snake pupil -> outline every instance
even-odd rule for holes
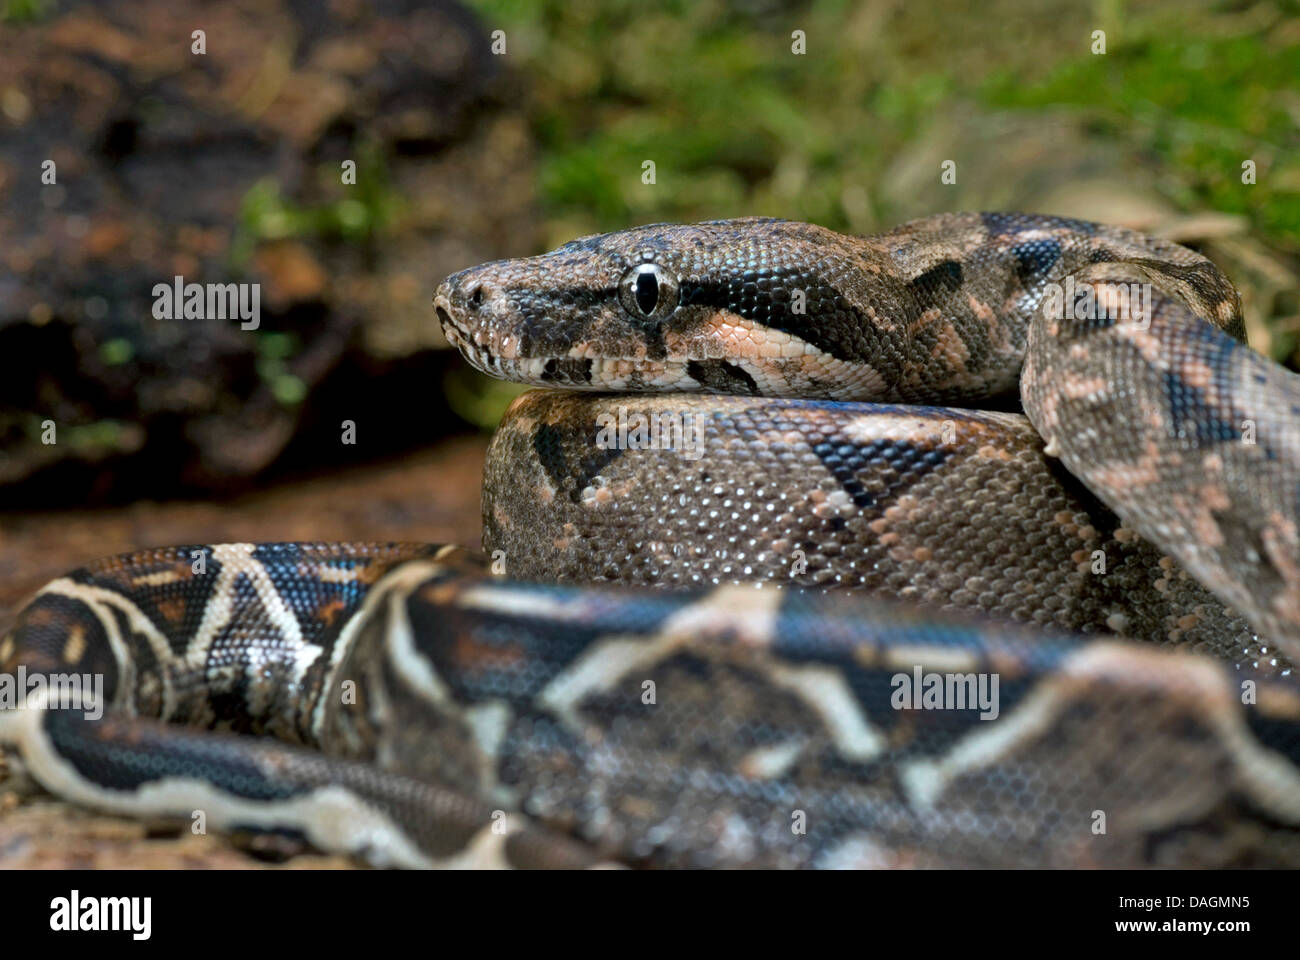
[[[651,315],[657,306],[659,297],[658,282],[652,269],[644,269],[638,273],[636,280],[635,297],[637,305],[641,312],[647,316]]]

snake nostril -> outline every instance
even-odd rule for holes
[[[471,307],[476,308],[482,304],[483,300],[483,290],[481,284],[474,284],[467,292],[467,301]]]

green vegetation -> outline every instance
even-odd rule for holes
[[[123,338],[113,338],[99,345],[99,353],[101,361],[108,366],[120,365],[129,362],[134,356],[134,347],[130,340]]]
[[[298,336],[292,333],[259,330],[256,341],[257,349],[256,369],[260,378],[268,383],[272,393],[280,404],[287,407],[301,403],[306,396],[307,390],[305,383],[297,376],[287,370],[287,360],[302,350]]]
[[[1262,231],[1300,241],[1300,142],[1296,132],[1300,101],[1300,33],[1287,45],[1263,34],[1179,39],[1173,30],[1122,47],[1106,58],[1088,57],[1063,63],[1041,83],[1025,85],[1011,72],[1002,72],[983,89],[987,103],[1024,110],[1063,105],[1086,112],[1106,135],[1129,140],[1160,158],[1170,198],[1187,209],[1202,207],[1247,215]],[[1257,184],[1243,190],[1242,162],[1255,161]]]
[[[41,20],[51,11],[52,6],[49,0],[5,0],[0,8],[0,22],[16,24]]]
[[[311,205],[294,203],[284,196],[279,183],[269,178],[258,181],[243,198],[236,234],[232,245],[231,258],[235,267],[244,267],[258,242],[299,237],[316,237],[357,244],[392,226],[402,205],[401,197],[390,187],[384,160],[374,150],[363,150],[357,162],[356,184],[341,184],[341,168],[336,164],[325,164],[317,172],[317,180],[328,199]]]
[[[229,259],[236,272],[245,269],[259,242],[295,238],[317,238],[358,245],[393,226],[403,199],[390,187],[385,163],[375,150],[363,149],[357,162],[355,185],[341,183],[341,169],[337,164],[324,164],[316,171],[322,193],[331,199],[310,205],[295,203],[285,197],[278,182],[269,178],[258,181],[244,196]],[[301,350],[301,344],[293,334],[264,331],[258,335],[257,371],[279,403],[289,408],[305,400],[308,390],[302,379],[288,371],[287,361]]]
[[[541,193],[559,241],[577,231],[615,229],[632,223],[754,213],[809,219],[837,228],[870,229],[893,220],[888,200],[871,192],[895,155],[933,123],[957,115],[1066,109],[1086,121],[1091,136],[1149,155],[1167,200],[1187,210],[1209,208],[1248,215],[1254,226],[1293,247],[1300,246],[1299,30],[1293,2],[1257,3],[1244,12],[1202,4],[989,4],[946,2],[918,5],[858,4],[833,0],[792,6],[680,0],[654,8],[628,0],[471,0],[489,29],[507,30],[508,58],[528,75],[535,129],[542,147]],[[649,158],[658,164],[654,190],[640,183],[641,163]],[[1092,30],[1107,30],[1107,54],[1091,53]],[[807,55],[793,56],[791,33],[798,28],[807,37]],[[1241,184],[1241,164],[1256,161],[1258,184]]]

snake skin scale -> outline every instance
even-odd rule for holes
[[[484,552],[421,544],[218,544],[159,549],[93,563],[45,586],[0,639],[0,736],[47,789],[75,802],[141,817],[204,815],[215,830],[283,832],[387,866],[905,867],[1300,866],[1300,510],[1300,389],[1296,377],[1246,348],[1236,291],[1208,259],[1176,245],[1112,226],[1015,213],[928,217],[874,237],[846,237],[812,225],[760,218],[640,228],[577,240],[545,256],[486,264],[447,278],[433,304],[449,340],[486,373],[543,387],[517,399],[492,440],[484,481]],[[103,678],[103,697],[88,705],[68,678]]]

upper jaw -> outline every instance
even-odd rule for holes
[[[450,285],[445,281],[439,288],[434,297],[434,309],[443,333],[449,344],[458,349],[470,363],[486,372],[491,372],[480,363],[479,357],[491,357],[491,352],[480,345],[468,326],[459,319],[459,312],[453,305]]]
[[[454,313],[451,303],[451,290],[448,282],[444,281],[439,287],[435,294],[433,303],[435,312],[444,333],[448,340],[452,341],[452,330],[464,334],[464,330],[460,328],[454,318]]]

